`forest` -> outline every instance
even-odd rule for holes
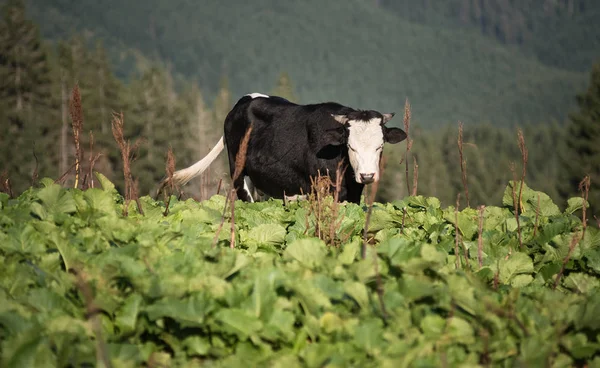
[[[492,62],[478,72],[493,71],[487,80],[460,73],[477,67],[475,62],[453,74],[449,64],[442,68],[451,79],[460,82],[452,94],[437,78],[427,83],[415,79],[401,94],[352,70],[351,63],[338,69],[340,83],[332,87],[326,77],[307,72],[325,84],[315,88],[294,62],[279,60],[275,66],[276,74],[251,75],[254,68],[265,69],[261,57],[242,77],[240,65],[214,70],[214,63],[194,59],[196,72],[189,71],[182,60],[194,38],[182,39],[178,45],[165,28],[159,41],[144,46],[144,33],[139,35],[137,51],[127,46],[127,39],[137,37],[128,33],[117,43],[110,24],[118,18],[107,16],[105,28],[93,38],[88,32],[95,23],[90,21],[85,31],[76,32],[78,22],[68,23],[71,16],[84,7],[84,1],[68,10],[66,2],[55,1],[36,4],[13,0],[3,2],[0,47],[0,154],[3,185],[17,195],[42,177],[60,178],[67,183],[73,180],[74,147],[69,112],[69,98],[76,83],[81,91],[84,116],[82,144],[88,155],[83,166],[92,164],[122,189],[121,159],[109,125],[113,112],[123,112],[127,137],[138,142],[132,169],[142,194],[150,194],[165,174],[166,151],[172,146],[180,169],[203,157],[220,137],[224,117],[241,94],[240,86],[255,85],[257,90],[302,103],[318,98],[353,102],[359,107],[394,109],[397,114],[394,124],[402,127],[405,102],[410,106],[409,149],[406,144],[386,148],[384,175],[378,195],[381,201],[393,201],[413,192],[439,197],[443,204],[453,204],[466,183],[470,191],[470,205],[500,203],[506,183],[522,173],[522,155],[516,132],[521,128],[528,155],[525,180],[532,187],[547,193],[559,204],[578,191],[578,184],[586,173],[592,176],[591,198],[598,198],[599,152],[600,68],[593,52],[595,39],[573,31],[574,42],[582,43],[589,38],[591,43],[573,53],[575,62],[567,67],[559,61],[572,52],[567,43],[556,43],[554,56],[543,53],[546,27],[563,19],[568,30],[583,19],[592,19],[583,25],[595,33],[593,21],[598,9],[595,2],[557,2],[565,5],[548,12],[545,23],[531,15],[528,31],[496,19],[509,19],[511,13],[494,13],[504,2],[496,0],[497,6],[477,10],[469,6],[478,2],[448,2],[448,6],[415,6],[408,12],[402,2],[360,2],[339,14],[352,18],[364,7],[377,16],[383,7],[408,19],[394,23],[396,27],[411,26],[410,33],[425,38],[436,35],[442,44],[445,36],[459,43],[447,47],[463,46]],[[210,171],[184,188],[187,195],[200,199],[215,194],[221,182],[228,183],[225,154]],[[402,72],[417,78],[415,65],[407,63],[388,71],[402,81]],[[202,36],[214,46],[224,44],[226,35],[215,24],[214,33]],[[365,87],[362,101],[353,94],[345,94],[350,85]],[[161,48],[166,45],[180,49],[182,54],[168,63],[163,56],[178,51]],[[293,12],[271,3],[270,23],[281,12]],[[442,14],[447,20],[443,34],[432,26]],[[392,57],[372,62],[383,74]],[[327,71],[330,59],[310,66],[320,73]],[[511,79],[520,81],[510,93],[499,93]],[[462,159],[458,149],[459,122],[464,124],[462,131]],[[82,19],[98,13],[91,4],[87,12],[80,11]],[[505,24],[492,34],[484,32],[493,23]],[[418,54],[414,60],[435,59],[435,55]],[[484,47],[491,37],[502,47]],[[521,16],[538,13],[522,6]],[[469,17],[461,17],[460,6],[467,6]],[[514,47],[530,50],[522,53],[508,53]],[[495,72],[496,68],[514,70],[517,74]],[[397,28],[384,36],[394,38],[401,30]],[[368,88],[393,97],[387,100]],[[157,18],[155,26],[160,28],[166,20]],[[523,35],[518,37],[505,36],[512,31]],[[39,20],[45,8],[48,20]],[[457,100],[469,110],[456,108]],[[303,8],[301,14],[314,14]],[[365,28],[370,20],[362,18]],[[516,64],[529,65],[525,70]],[[430,71],[438,66],[426,65]],[[466,169],[463,181],[461,167]]]

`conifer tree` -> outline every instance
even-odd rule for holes
[[[53,105],[51,94],[51,76],[47,50],[42,43],[37,26],[26,17],[25,7],[22,0],[10,0],[3,5],[0,26],[0,109],[1,113],[0,148],[2,166],[1,170],[7,170],[17,191],[22,191],[30,184],[32,175],[36,169],[34,153],[38,160],[38,175],[46,175],[49,168],[55,163],[56,157],[48,148],[55,141],[55,122],[52,115]]]
[[[600,167],[600,61],[592,69],[588,89],[577,96],[578,111],[570,115],[570,119],[565,140],[566,150],[563,157],[563,168],[565,176],[561,190],[564,196],[577,195],[578,185],[585,175],[589,175],[591,180],[592,188],[589,195],[589,199],[593,214],[600,215]]]
[[[273,95],[277,96],[282,97],[292,102],[298,102],[297,97],[294,91],[293,85],[289,76],[287,72],[282,72],[279,76],[277,83],[272,93]]]

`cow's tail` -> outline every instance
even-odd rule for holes
[[[179,170],[173,173],[172,182],[173,187],[179,188],[186,184],[195,177],[203,173],[214,161],[223,150],[224,148],[224,137],[222,136],[218,142],[205,157],[187,168]],[[170,185],[169,178],[165,178],[161,183],[157,193],[157,196],[164,190],[165,186]]]

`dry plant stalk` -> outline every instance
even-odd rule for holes
[[[232,178],[232,183],[235,183],[241,174],[245,166],[248,145],[251,133],[253,129],[253,124],[251,123],[246,132],[240,144],[239,150],[236,155],[236,160],[235,165],[234,174]],[[230,248],[234,249],[235,245],[235,203],[234,198],[236,189],[232,184],[231,193],[231,227]]]
[[[534,225],[534,229],[532,237],[535,238],[538,229],[539,223],[539,215],[541,211],[540,202],[540,195],[538,192],[537,199],[537,204],[535,221]]]
[[[575,233],[572,238],[570,243],[568,252],[564,260],[563,261],[560,272],[558,273],[553,286],[553,289],[556,289],[564,273],[566,265],[569,261],[572,254],[575,248],[579,241],[584,237],[580,237],[580,233]]]
[[[367,246],[368,242],[367,235],[368,237],[368,230],[371,216],[374,203],[378,189],[379,181],[377,181],[370,185],[370,191],[369,196],[364,198],[366,199],[368,208],[365,221],[365,225],[363,233],[363,242],[361,252],[362,259],[366,259]],[[379,272],[377,251],[373,251],[374,264],[374,268],[376,276],[376,290],[382,313],[382,317],[387,320],[388,314],[384,300],[384,288],[380,272]],[[385,162],[383,159],[380,163],[380,173],[383,173]]]
[[[418,181],[418,166],[417,162],[416,157],[413,157],[414,164],[413,167],[413,183],[412,196],[416,196],[417,195]]]
[[[522,172],[521,179],[520,184],[521,182],[518,199],[518,203],[521,204],[522,202],[522,192],[526,175],[526,172],[528,160],[528,151],[526,147],[524,138],[522,130],[518,128],[518,143],[522,158]]]
[[[309,215],[314,213],[315,219],[315,235],[329,244],[332,240],[325,239],[329,233],[322,228],[329,229],[328,223],[331,223],[331,205],[326,205],[326,198],[330,195],[331,189],[334,185],[331,179],[328,175],[321,175],[320,170],[316,177],[310,177],[311,185],[311,192],[309,196],[309,213],[307,213],[307,223]]]
[[[140,141],[136,141],[133,147],[131,145],[129,141],[125,141],[124,134],[124,120],[123,113],[113,113],[112,122],[112,130],[113,136],[119,147],[123,163],[123,168],[125,183],[125,204],[123,210],[123,215],[127,217],[129,204],[133,200],[135,200],[138,207],[138,212],[143,215],[143,210],[138,198],[137,197],[137,190],[131,171],[131,163],[134,159],[133,155],[139,146]]]
[[[478,262],[480,269],[483,265],[483,240],[482,236],[483,228],[484,215],[485,205],[481,205],[479,208],[478,234]]]
[[[333,203],[331,207],[331,220],[329,226],[329,241],[331,245],[335,245],[336,234],[340,227],[344,217],[338,219],[339,211],[339,196],[341,189],[343,180],[347,167],[342,168],[343,164],[343,161],[340,161],[337,166],[336,171],[335,189],[334,194]],[[350,232],[348,236],[352,233]]]
[[[582,198],[584,202],[582,209],[582,225],[583,227],[582,240],[585,236],[587,225],[587,206],[590,186],[591,184],[590,176],[587,174],[579,184],[579,190],[581,193]]]
[[[498,289],[499,285],[499,274],[500,270],[499,259],[497,261],[496,270],[493,281],[493,289],[496,290]]]
[[[76,164],[77,163],[73,163],[59,178],[54,181],[54,183],[60,184],[62,185],[65,181],[69,173],[75,168]]]
[[[164,210],[163,216],[167,216],[169,212],[169,208],[170,204],[171,196],[175,188],[173,180],[173,175],[175,171],[176,164],[176,160],[171,147],[168,148],[167,155],[166,165],[165,169],[167,177],[167,183],[168,191],[164,191],[165,212]]]
[[[400,233],[403,234],[404,229],[405,225],[405,221],[407,213],[407,208],[405,207],[407,206],[403,207],[403,213],[401,226]]]
[[[2,192],[3,192],[8,194],[10,198],[14,198],[14,195],[8,174],[8,170],[4,170],[0,176],[0,179],[2,187]]]
[[[404,115],[403,120],[404,130],[407,136],[406,141],[407,141],[405,155],[403,159],[400,163],[401,164],[403,160],[405,164],[405,171],[407,190],[407,196],[411,193],[409,178],[408,156],[411,150],[413,142],[409,135],[411,115],[411,107],[408,99],[405,100]]]
[[[220,178],[218,183],[217,190],[216,194],[219,195],[220,193],[221,188],[222,184],[222,180],[224,179]]]
[[[81,163],[83,159],[83,150],[81,146],[81,137],[83,125],[83,115],[81,101],[81,96],[78,84],[75,84],[72,91],[72,95],[69,103],[71,119],[72,119],[72,126],[75,145],[75,156],[76,160],[75,169],[75,179],[74,188],[78,188],[81,175]]]
[[[32,151],[35,161],[35,165],[34,170],[32,174],[32,177],[31,186],[35,186],[36,182],[37,183],[39,175],[38,172],[39,162],[37,156],[35,152],[35,149],[33,149],[33,153]]]
[[[463,186],[465,190],[465,194],[467,203],[467,207],[470,207],[470,203],[468,187],[467,178],[467,173],[466,160],[464,159],[463,148],[463,126],[462,122],[459,122],[458,127],[458,140],[457,140],[459,155],[461,171],[461,175]]]
[[[518,183],[516,176],[515,166],[514,162],[511,162],[509,167],[511,172],[513,176],[513,183],[511,187],[513,200],[514,213],[517,225],[517,230],[520,250],[523,246],[521,233],[520,218],[519,214],[521,209],[520,204],[522,203],[518,200],[515,187]],[[521,187],[519,192],[521,193],[522,187],[522,182]],[[512,248],[511,251],[512,253]]]
[[[93,169],[97,160],[103,155],[101,153],[97,153],[96,155],[93,154],[94,138],[93,131],[90,131],[89,135],[90,137],[90,145],[89,156],[88,161],[89,159],[88,175],[87,173],[88,181],[87,186],[83,185],[84,189],[90,188],[94,188]]]
[[[456,269],[460,268],[460,260],[459,243],[459,239],[460,235],[458,225],[458,210],[460,202],[460,193],[458,193],[457,196],[455,211],[455,250],[454,248],[455,254],[455,265]]]
[[[225,199],[225,203],[222,215],[220,224],[216,232],[215,233],[215,237],[213,238],[213,242],[212,246],[213,248],[217,245],[219,237],[220,234],[224,225],[226,213],[228,206],[230,198],[233,192],[232,191],[228,191]]]
[[[112,364],[110,360],[107,347],[102,335],[102,324],[99,318],[100,309],[96,306],[94,302],[92,289],[86,279],[86,275],[82,270],[71,269],[70,271],[76,276],[76,285],[83,297],[86,308],[86,317],[90,322],[95,336],[96,344],[96,357],[97,363],[102,362],[105,368],[111,368]]]

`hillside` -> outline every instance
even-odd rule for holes
[[[255,91],[269,92],[282,70],[289,74],[301,102],[334,100],[357,107],[400,111],[406,98],[412,102],[414,122],[423,127],[459,121],[478,123],[486,120],[498,125],[563,119],[574,105],[574,95],[585,83],[587,73],[544,65],[535,55],[494,40],[473,29],[456,27],[435,27],[424,23],[418,24],[372,2],[335,0],[324,3],[316,0],[283,4],[273,0],[250,2],[204,1],[201,6],[190,0],[165,1],[153,0],[137,3],[108,0],[101,3],[85,0],[74,3],[66,0],[49,0],[42,2],[28,1],[30,15],[40,24],[44,36],[51,39],[61,39],[76,31],[104,39],[123,77],[131,70],[136,53],[171,64],[174,71],[187,78],[196,78],[207,96],[214,96],[221,80],[226,77],[234,96]]]
[[[418,2],[407,0],[381,0],[377,3],[384,8],[392,11],[404,20],[435,27],[454,28],[458,27],[475,31],[492,39],[507,45],[515,46],[521,51],[534,57],[545,65],[576,71],[587,71],[593,62],[600,59],[600,2],[593,0],[522,0],[518,1],[500,0],[433,0]]]

